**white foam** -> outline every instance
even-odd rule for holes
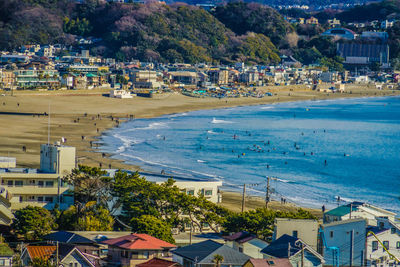
[[[187,113],[178,113],[176,114],[172,114],[167,117],[172,118],[186,116],[189,114]]]
[[[271,106],[265,106],[260,108],[263,110],[272,109],[275,107]]]
[[[206,161],[202,160],[197,160],[198,163],[206,163]]]
[[[230,124],[234,122],[231,121],[219,120],[214,117],[212,121],[211,122],[211,123],[216,124]]]
[[[207,133],[212,134],[217,134],[217,133],[211,130],[208,130]]]

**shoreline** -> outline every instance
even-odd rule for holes
[[[100,91],[44,92],[21,91],[14,92],[14,96],[0,96],[0,123],[7,126],[0,130],[0,156],[9,156],[17,158],[17,167],[34,168],[39,165],[39,144],[47,142],[47,132],[48,116],[23,115],[22,113],[47,113],[50,102],[51,141],[60,140],[62,136],[67,139],[66,145],[75,146],[77,151],[77,158],[78,164],[82,164],[106,168],[121,168],[131,170],[141,170],[140,166],[131,165],[121,160],[113,159],[111,154],[105,154],[96,148],[97,144],[104,132],[116,127],[123,122],[129,120],[129,116],[133,115],[135,119],[152,118],[168,115],[200,110],[207,110],[246,106],[276,104],[276,103],[320,100],[329,100],[366,97],[383,97],[399,95],[400,91],[371,89],[367,87],[358,86],[358,90],[352,89],[353,94],[343,93],[330,94],[305,89],[293,91],[289,87],[275,89],[276,96],[260,98],[215,99],[211,98],[201,99],[193,98],[176,94],[169,94],[160,98],[149,99],[137,97],[133,99],[113,99],[103,96],[106,91]],[[22,146],[26,146],[27,152],[22,151]],[[100,118],[96,117],[100,113]]]

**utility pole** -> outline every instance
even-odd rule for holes
[[[302,242],[301,247],[301,267],[304,267],[304,245]]]
[[[270,193],[269,195],[270,191],[270,177],[267,177],[267,182],[266,197],[266,207],[268,210],[268,204],[270,201]]]
[[[353,218],[352,217],[352,202],[350,205],[350,210],[349,219]]]
[[[59,265],[59,243],[60,242],[56,241],[56,266],[58,267]]]
[[[242,203],[241,212],[244,212],[245,208],[245,200],[246,188],[246,184],[243,184],[243,188]]]
[[[351,230],[350,235],[350,251],[349,256],[350,254],[350,259],[349,266],[352,267],[353,265],[353,261],[354,245],[354,230]]]

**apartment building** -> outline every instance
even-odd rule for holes
[[[73,195],[68,185],[61,180],[63,176],[70,173],[75,166],[75,148],[61,145],[59,142],[55,144],[47,144],[41,145],[40,154],[40,169],[14,168],[0,168],[0,190],[1,194],[0,201],[0,221],[7,222],[8,220],[3,218],[10,214],[6,209],[13,211],[25,207],[29,205],[34,206],[40,206],[49,209],[53,209],[56,204],[62,209],[66,209],[73,204]]]

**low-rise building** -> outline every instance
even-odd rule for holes
[[[233,248],[238,251],[243,253],[255,259],[261,259],[263,258],[263,254],[261,252],[264,248],[268,246],[268,243],[247,232],[239,232],[228,236],[224,236],[225,242],[226,240],[226,245]]]
[[[109,266],[132,266],[132,267],[156,257],[164,259],[171,259],[171,250],[177,247],[176,246],[167,242],[161,240],[146,234],[131,234],[128,235],[103,241],[102,243],[108,245],[108,250]]]
[[[318,221],[309,219],[302,219],[280,218],[275,218],[275,224],[273,236],[273,240],[279,239],[282,235],[286,234],[294,237],[299,238],[312,248],[316,250],[317,249],[318,231],[319,225]]]
[[[365,246],[366,242],[366,220],[362,218],[358,218],[356,219],[350,219],[321,225],[321,238],[323,245],[321,252],[325,259],[327,265],[334,266],[338,263],[338,266],[364,266],[366,254]]]

